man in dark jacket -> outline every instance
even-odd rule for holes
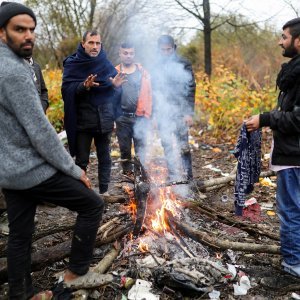
[[[76,157],[76,164],[86,171],[89,161],[90,149],[93,138],[96,147],[98,162],[99,193],[103,194],[107,192],[110,180],[111,168],[110,146],[111,134],[113,129],[119,92],[115,88],[119,87],[123,83],[124,77],[123,73],[118,74],[111,62],[106,58],[106,54],[101,45],[101,38],[97,31],[86,31],[83,36],[82,41],[79,45],[76,53],[68,57],[64,62],[64,68],[62,90],[62,94],[64,102],[65,116],[65,128],[67,133],[69,148],[71,155]]]
[[[282,68],[277,78],[277,85],[280,91],[276,110],[253,116],[246,121],[246,126],[249,132],[265,126],[270,127],[273,131],[273,143],[271,159],[271,169],[277,172],[277,191],[276,195],[277,207],[280,223],[280,229],[281,251],[283,258],[282,265],[285,271],[300,277],[300,18],[296,18],[291,20],[284,25],[282,36],[279,42],[279,46],[283,48],[282,55],[291,58],[289,62],[282,65]],[[278,282],[270,281],[266,280],[265,283],[278,288]]]
[[[158,40],[158,61],[152,73],[153,93],[153,110],[154,118],[157,122],[159,131],[167,162],[170,180],[177,180],[182,178],[180,170],[183,168],[183,172],[188,180],[193,178],[192,167],[192,161],[190,149],[188,141],[188,130],[193,122],[195,95],[195,86],[196,86],[191,64],[189,61],[176,54],[176,46],[172,37],[168,35],[162,35]],[[181,158],[181,162],[177,157],[179,154]],[[178,146],[174,146],[174,137],[176,145]],[[180,153],[175,153],[177,149]]]

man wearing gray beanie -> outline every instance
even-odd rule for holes
[[[21,4],[8,2],[3,2],[0,7],[0,159],[1,163],[0,174],[0,184],[7,203],[7,211],[9,223],[9,235],[7,253],[9,299],[51,299],[53,295],[51,290],[34,295],[31,277],[31,248],[32,234],[34,230],[34,218],[37,205],[40,201],[44,201],[67,208],[78,213],[74,231],[68,270],[64,273],[64,281],[67,282],[87,273],[91,262],[96,235],[103,209],[103,200],[91,188],[91,184],[84,171],[78,167],[60,142],[54,129],[45,116],[33,78],[28,65],[23,58],[31,56],[35,39],[36,17],[31,9]]]

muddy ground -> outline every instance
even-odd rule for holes
[[[220,240],[225,239],[234,242],[240,242],[250,244],[279,245],[279,242],[255,231],[250,232],[242,230],[240,224],[248,225],[259,224],[268,232],[278,236],[279,228],[275,202],[276,176],[256,185],[254,190],[247,198],[255,197],[257,204],[248,207],[245,217],[237,219],[237,225],[222,222],[222,216],[234,221],[233,186],[232,182],[216,189],[202,193],[195,191],[179,198],[185,203],[191,202],[200,204],[203,209],[208,208],[219,218],[214,218],[194,208],[185,208],[185,216],[182,222],[187,222],[199,231],[204,231]],[[192,241],[189,237],[184,237],[189,249],[199,257],[208,258],[219,262],[224,266],[228,263],[234,265],[239,273],[234,281],[228,281],[215,284],[214,289],[220,292],[220,299],[292,299],[292,293],[300,293],[300,283],[291,290],[269,289],[262,286],[261,279],[266,276],[271,276],[275,278],[281,274],[280,265],[280,256],[274,254],[224,250],[201,243]],[[196,125],[191,132],[191,143],[193,159],[194,178],[204,180],[225,176],[234,169],[236,160],[233,155],[234,144],[230,142],[220,143],[206,131],[201,132]],[[210,299],[208,293],[202,293],[192,296],[186,296],[183,291],[175,287],[171,289],[174,293],[164,291],[163,287],[156,284],[154,276],[144,275],[136,269],[135,260],[146,256],[136,249],[130,253],[122,252],[114,262],[108,272],[122,273],[128,277],[145,279],[153,282],[153,294],[159,295],[160,299]],[[67,224],[72,225],[75,219],[75,214],[63,208],[41,205],[38,209],[36,231],[38,232],[57,225]],[[34,282],[37,289],[51,288],[57,280],[54,275],[58,274],[66,268],[69,259],[65,258],[59,261],[50,264],[33,273]],[[109,189],[110,195],[120,195],[125,193],[122,187],[126,185],[132,186],[129,180],[120,174],[120,163],[116,162],[119,158],[117,143],[113,138],[112,151],[113,157],[112,182]],[[70,239],[71,231],[57,232],[34,243],[33,248],[34,252],[47,248],[66,240]],[[98,299],[126,299],[129,288],[111,285],[98,289]],[[102,221],[106,222],[122,212],[129,212],[126,203],[107,204]],[[237,282],[242,273],[250,279],[251,287],[245,296],[234,296],[233,284]],[[269,151],[271,132],[263,131],[262,159],[262,171],[267,170],[269,162],[267,155]],[[112,247],[112,243],[96,247],[93,261],[96,265]],[[97,162],[93,153],[88,175],[92,180],[94,188],[97,188]],[[185,253],[179,248],[174,251],[170,246],[168,259],[172,260],[175,256],[181,258],[186,257]],[[149,246],[149,252],[153,251],[159,256],[158,246],[161,242],[159,237],[156,242],[152,241]],[[7,284],[3,282],[3,275],[0,293],[0,298],[5,300]],[[127,246],[129,239],[127,236],[119,240],[121,247]],[[1,234],[0,242],[5,243],[7,238],[6,234]]]

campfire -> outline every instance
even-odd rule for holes
[[[120,185],[126,194],[104,197],[109,206],[104,216],[103,224],[99,228],[96,241],[95,260],[92,272],[97,273],[97,277],[92,280],[79,282],[73,285],[77,299],[118,299],[113,297],[101,298],[101,293],[107,294],[109,289],[113,295],[128,294],[127,299],[136,299],[140,296],[146,299],[158,299],[163,294],[166,298],[161,299],[177,299],[178,295],[187,296],[200,296],[206,294],[216,295],[219,288],[231,287],[240,280],[235,264],[238,251],[271,253],[276,254],[280,252],[277,244],[244,243],[226,239],[214,234],[210,227],[219,224],[233,228],[239,227],[250,235],[259,234],[278,242],[278,237],[261,227],[247,226],[237,220],[228,218],[204,204],[192,202],[190,198],[179,192],[188,182],[191,187],[201,191],[230,182],[233,177],[212,179],[203,181],[197,179],[193,181],[167,182],[167,169],[162,159],[156,157],[145,168],[136,157],[134,161],[134,180],[125,185],[124,180]],[[63,232],[72,228],[72,222],[50,227],[34,236],[34,240],[39,240],[47,247],[40,250],[38,246],[33,247],[37,249],[32,256],[32,271],[51,266],[53,273],[58,273],[55,269],[64,267],[63,260],[68,256],[71,244],[70,239],[65,238],[53,245],[53,239],[46,238],[50,233],[63,236]],[[6,262],[0,260],[0,277],[2,281],[6,280]],[[0,250],[5,254],[6,248],[4,241],[0,246]],[[213,222],[207,222],[207,218],[213,220]],[[117,239],[118,243],[111,244]],[[143,293],[139,291],[142,286]],[[229,264],[224,264],[225,259]]]

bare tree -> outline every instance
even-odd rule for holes
[[[201,26],[200,27],[204,34],[204,57],[205,71],[210,77],[212,70],[211,45],[211,37],[212,31],[216,29],[224,24],[229,21],[230,17],[221,19],[219,18],[220,14],[211,15],[210,4],[210,0],[174,0],[179,6],[199,21]],[[221,7],[220,12],[224,11],[224,7]]]
[[[263,20],[255,22],[243,23],[236,23],[236,17],[241,16],[238,12],[238,8],[242,6],[242,1],[228,0],[223,6],[218,2],[214,3],[214,7],[217,7],[218,13],[211,13],[211,4],[210,0],[173,0],[177,5],[190,15],[199,21],[199,27],[195,28],[203,32],[204,46],[204,60],[205,72],[210,76],[212,72],[212,32],[225,24],[228,24],[236,28],[256,25],[261,22],[265,22],[271,19],[273,16],[269,17],[267,20]],[[230,10],[230,4],[235,4],[236,10]],[[291,0],[285,0],[288,1],[293,1]]]
[[[298,17],[300,16],[300,8],[299,1],[297,1],[297,5],[295,5],[294,1],[290,0],[284,0],[284,1],[295,14],[297,18]]]
[[[115,59],[117,45],[122,39],[126,39],[130,33],[132,27],[139,23],[145,15],[149,14],[151,9],[151,3],[146,0],[111,0],[107,1],[101,0],[63,0],[59,1],[49,0],[26,0],[26,4],[34,10],[39,20],[37,35],[38,33],[37,48],[41,62],[44,66],[50,60],[52,65],[61,67],[63,59],[68,55],[74,51],[84,32],[88,29],[97,29],[101,34],[103,43],[108,55]]]
[[[39,24],[37,33],[39,37],[38,42],[38,47],[44,50],[48,49],[51,53],[52,57],[58,66],[61,66],[62,59],[73,46],[78,40],[88,26],[93,23],[94,16],[96,5],[96,0],[63,0],[59,1],[47,0],[26,0],[26,5],[30,6],[35,12],[39,20]]]

